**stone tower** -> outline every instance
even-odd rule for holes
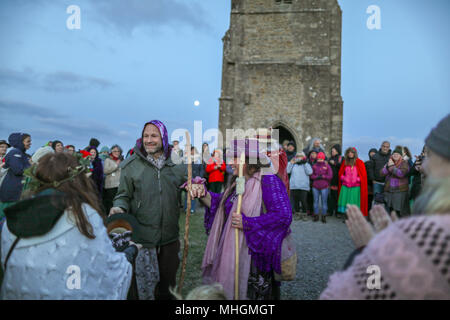
[[[342,142],[343,103],[341,95],[341,35],[342,13],[337,0],[232,0],[230,27],[223,39],[223,63],[219,118],[219,129],[225,135],[226,129],[275,128],[279,129],[279,140],[290,139],[296,141],[297,149],[305,147],[308,137],[320,137],[328,152],[333,144]]]

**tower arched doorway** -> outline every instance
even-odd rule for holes
[[[295,138],[292,134],[288,129],[281,125],[278,125],[272,128],[278,130],[279,137],[278,141],[280,145],[282,145],[284,141],[293,141],[295,145],[297,150],[298,150],[298,146],[297,142]]]

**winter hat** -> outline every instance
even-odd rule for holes
[[[268,159],[264,151],[259,149],[259,140],[252,138],[247,138],[243,139],[236,139],[231,141],[230,148],[226,152],[226,159],[239,158],[241,153],[245,153],[246,158],[252,159],[254,160],[258,159],[263,162],[268,161]]]
[[[7,142],[6,140],[0,140],[0,145],[4,144],[8,146],[6,147],[9,148],[12,146],[8,143]]]
[[[317,155],[320,151],[317,150],[317,149],[313,149],[309,151],[308,156],[309,158],[313,152],[316,153],[316,157]]]
[[[109,148],[106,146],[105,146],[101,148],[100,153],[106,152],[109,153]]]
[[[402,157],[403,155],[403,151],[401,147],[396,147],[394,151],[393,150],[392,154],[397,153],[401,155]]]
[[[450,114],[449,114],[439,122],[436,127],[432,129],[425,141],[426,146],[430,148],[434,152],[450,161]]]
[[[319,152],[317,156],[317,159],[321,159],[325,160],[326,157],[324,153],[323,152]]]
[[[370,159],[370,153],[375,152],[376,153],[379,151],[375,148],[371,148],[368,153]]]
[[[54,149],[52,147],[48,146],[45,146],[40,148],[33,154],[32,159],[33,163],[38,163],[41,158],[45,155],[50,153],[54,153]]]

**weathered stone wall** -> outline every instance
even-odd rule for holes
[[[232,2],[230,28],[223,39],[224,45],[222,88],[220,103],[219,128],[224,134],[229,129],[265,128],[276,125],[282,125],[292,133],[298,146],[303,146],[307,137],[321,137],[328,148],[335,143],[342,143],[342,99],[340,94],[341,64],[341,11],[336,0],[295,0],[290,1],[282,0],[241,0]]]

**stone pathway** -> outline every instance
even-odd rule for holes
[[[336,271],[341,269],[349,256],[355,248],[350,237],[346,226],[341,220],[334,217],[327,217],[327,223],[317,222],[313,222],[310,217],[308,221],[292,221],[291,228],[297,247],[298,258],[297,275],[295,280],[290,282],[283,282],[281,289],[281,300],[313,300],[318,299],[321,293],[326,287],[330,275]]]

